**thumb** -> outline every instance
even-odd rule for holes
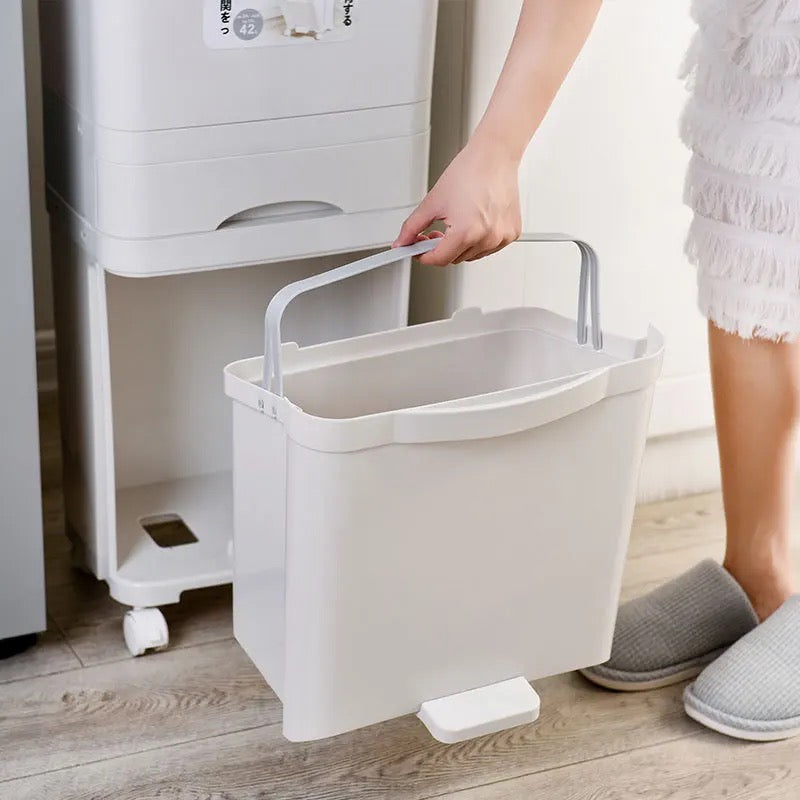
[[[392,247],[399,247],[409,245],[416,242],[419,235],[424,231],[436,220],[436,216],[430,209],[429,197],[426,197],[419,206],[406,220],[403,224],[399,234]]]

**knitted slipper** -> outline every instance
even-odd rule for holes
[[[685,708],[688,715],[708,728],[732,737],[754,741],[774,741],[800,735],[800,594],[792,597],[761,625],[738,642],[703,672],[695,683],[688,687],[684,695]]]
[[[686,573],[651,592],[622,606],[619,611],[613,641],[611,657],[605,664],[580,671],[587,679],[605,688],[621,691],[638,691],[660,688],[695,677],[730,646],[758,625],[758,619],[747,596],[733,577],[714,560],[705,560]]]

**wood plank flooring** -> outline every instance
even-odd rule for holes
[[[763,745],[737,743],[705,732],[685,717],[680,700],[682,686],[631,696],[596,690],[575,674],[551,677],[536,684],[544,703],[540,722],[452,747],[436,743],[412,715],[323,742],[295,745],[281,738],[281,705],[231,636],[229,588],[188,593],[180,605],[167,609],[172,642],[169,650],[133,661],[121,641],[122,607],[110,600],[104,585],[70,567],[70,549],[63,533],[55,408],[47,396],[42,404],[43,465],[49,629],[35,649],[0,664],[0,800],[370,800],[519,800],[642,800],[797,800],[800,796],[800,741]],[[719,495],[707,495],[638,508],[625,576],[624,597],[635,596],[704,558],[722,553],[723,521]]]

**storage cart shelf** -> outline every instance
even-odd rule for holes
[[[121,603],[134,607],[157,606],[178,602],[184,590],[230,583],[232,576],[232,500],[231,473],[224,473],[186,478],[145,486],[119,490],[116,494],[117,522],[117,540],[119,567],[109,580],[112,596]],[[184,545],[160,547],[142,526],[148,520],[174,516],[180,519],[198,540]]]

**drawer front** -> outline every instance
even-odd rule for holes
[[[146,166],[135,166],[97,162],[97,228],[100,233],[125,239],[148,238],[206,232],[218,229],[295,220],[302,236],[303,222],[325,217],[410,206],[421,200],[427,186],[428,133],[413,136],[343,146]]]

